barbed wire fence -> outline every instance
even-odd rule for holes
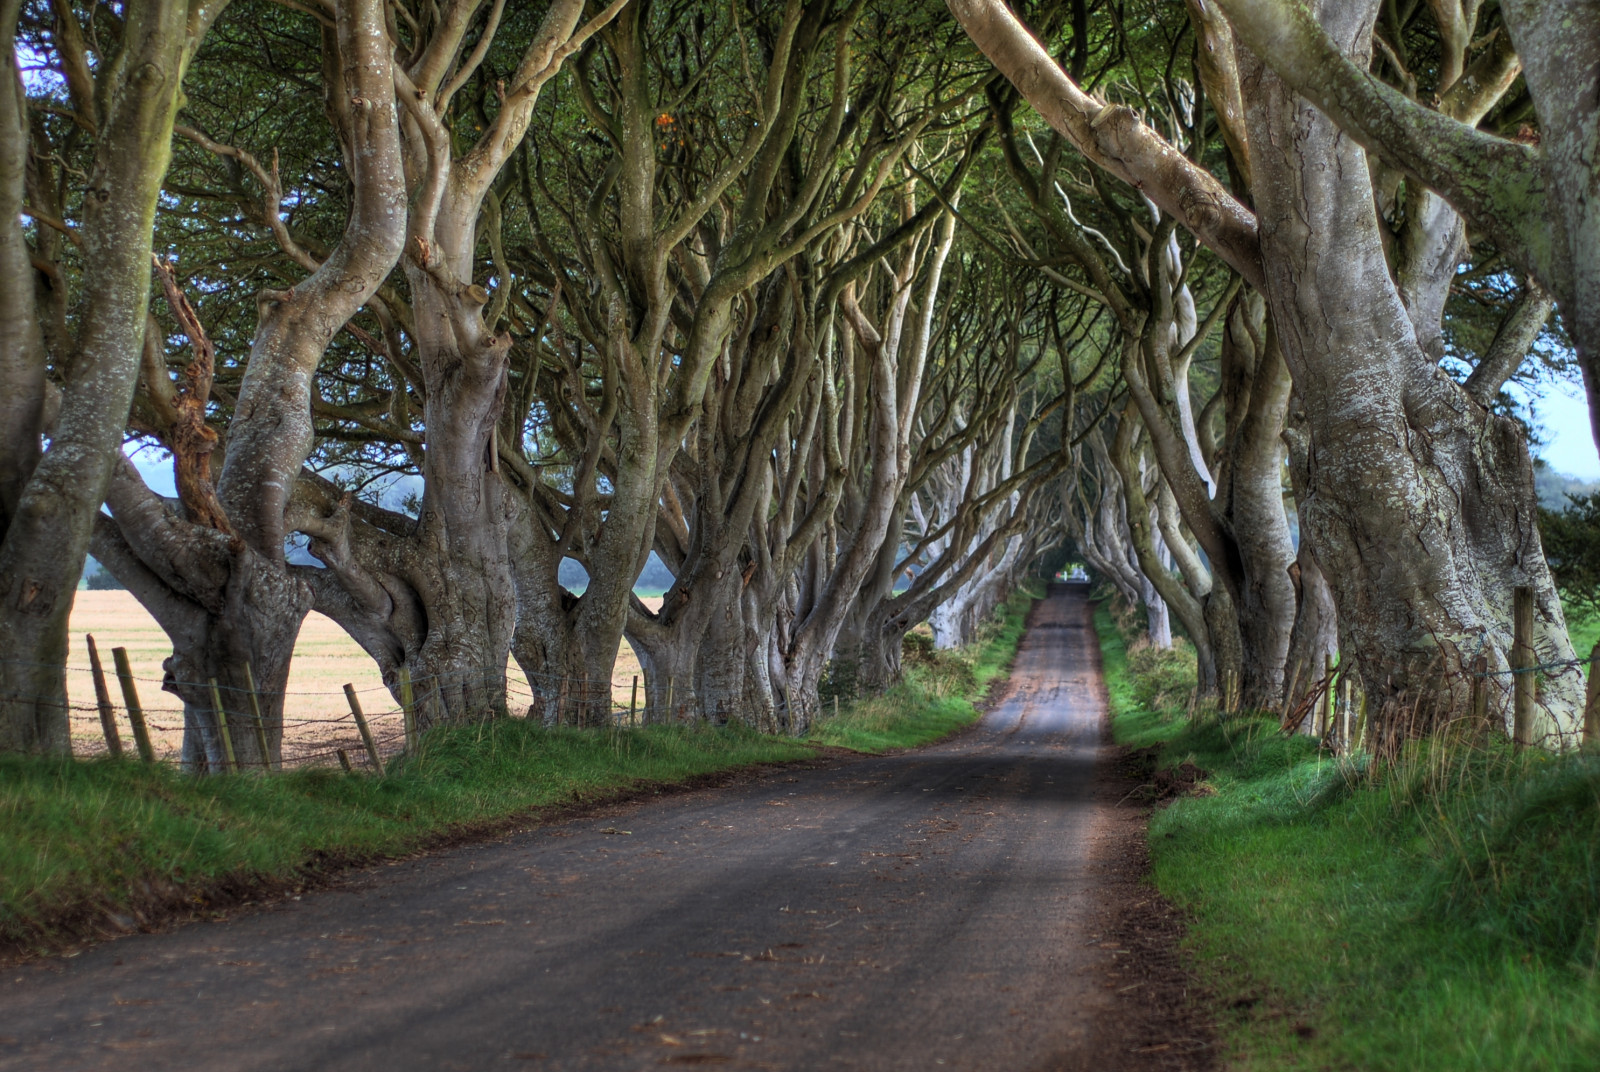
[[[103,667],[92,636],[87,636],[90,666],[54,666],[0,658],[5,665],[62,670],[68,675],[67,700],[3,695],[2,699],[65,709],[69,715],[72,753],[78,759],[135,752],[147,762],[180,763],[186,724],[185,706],[171,691],[182,687],[209,694],[228,765],[235,770],[264,769],[261,760],[238,760],[234,742],[244,733],[255,739],[255,754],[270,756],[269,731],[281,725],[280,760],[269,763],[273,770],[325,767],[384,772],[391,761],[417,746],[417,707],[445,689],[503,689],[508,714],[544,720],[539,712],[553,697],[568,705],[581,701],[572,695],[570,677],[479,667],[413,678],[403,669],[399,676],[399,703],[389,685],[344,685],[341,692],[301,689],[257,690],[250,667],[243,668],[247,685],[177,680],[169,675],[158,678],[134,673],[125,647],[112,649],[114,668]],[[702,719],[689,703],[675,702],[670,678],[663,702],[653,704],[640,674],[610,681],[608,724],[613,729],[658,724],[690,724]],[[336,702],[342,696],[347,710],[338,714],[295,714],[295,701]],[[281,697],[284,708],[280,717],[264,717],[260,702]],[[771,713],[778,724],[787,724],[787,704],[777,697]],[[94,695],[94,703],[73,699],[74,695]],[[169,700],[151,705],[147,699],[153,695]],[[132,749],[123,742],[128,730],[134,739]],[[536,683],[553,686],[542,692],[534,690]],[[121,705],[112,697],[113,686],[120,692]],[[435,718],[433,726],[451,722]]]
[[[1587,656],[1553,657],[1551,650],[1538,651],[1532,589],[1519,586],[1513,590],[1512,643],[1507,651],[1464,657],[1458,653],[1447,663],[1442,650],[1420,677],[1426,684],[1411,695],[1400,693],[1386,697],[1376,721],[1355,669],[1331,654],[1326,657],[1322,675],[1309,680],[1302,691],[1298,680],[1291,683],[1283,709],[1281,728],[1286,733],[1305,732],[1320,739],[1332,752],[1345,756],[1362,749],[1392,750],[1402,738],[1450,731],[1476,738],[1505,734],[1517,748],[1537,746],[1564,750],[1579,741],[1600,740],[1600,641]],[[1560,725],[1545,696],[1554,679],[1576,675],[1584,697],[1582,729]],[[1382,724],[1378,734],[1368,731],[1375,721]]]

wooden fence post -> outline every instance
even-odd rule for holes
[[[348,774],[353,773],[353,769],[348,755],[345,749],[336,749],[336,755],[344,772]]]
[[[254,729],[263,769],[268,771],[272,770],[272,765],[263,714],[260,707],[258,695],[251,665],[247,660],[244,665],[245,679],[254,722]]]
[[[1368,722],[1368,697],[1366,692],[1364,688],[1360,691],[1359,710],[1352,739],[1351,748],[1352,753],[1364,743]]]
[[[109,692],[95,642],[92,635],[86,635],[87,644],[99,715],[109,754],[114,758],[120,758],[122,754],[122,747]]]
[[[372,765],[381,777],[385,774],[384,766],[368,724],[362,712],[352,684],[346,683],[343,689]]]
[[[137,748],[143,761],[155,762],[154,751],[137,693],[126,648],[118,647],[112,650],[114,663],[124,699]]]
[[[1595,671],[1600,664],[1600,641],[1597,641],[1592,650],[1588,668],[1583,743],[1591,746],[1600,742],[1600,675]]]
[[[669,675],[667,679],[666,706],[665,718],[672,722],[676,722],[673,706],[674,679]]]
[[[406,751],[409,753],[414,750],[416,733],[416,721],[414,707],[414,695],[409,668],[401,665],[398,672],[403,714],[404,734]]]
[[[238,767],[232,743],[226,716],[221,699],[219,687],[215,678],[208,679],[214,711],[222,741],[226,762],[226,769],[230,771],[237,771]]]
[[[1513,741],[1519,748],[1533,744],[1535,712],[1535,674],[1531,669],[1535,664],[1533,646],[1533,624],[1534,604],[1532,588],[1527,586],[1516,586],[1513,590],[1513,643],[1511,657],[1513,673]]]
[[[1342,695],[1342,701],[1339,707],[1339,754],[1349,756],[1351,749],[1352,719],[1352,688],[1349,676],[1341,673],[1340,682],[1340,691]]]
[[[1319,708],[1319,725],[1314,725],[1315,735],[1320,739],[1326,736],[1331,728],[1334,707],[1335,671],[1336,670],[1332,653],[1324,652],[1324,663],[1326,686]]]
[[[1488,661],[1486,656],[1480,655],[1473,660],[1470,670],[1470,711],[1473,733],[1485,733],[1489,730],[1488,705]]]
[[[637,675],[633,675],[632,682],[632,688],[629,711],[629,724],[632,725],[636,724],[636,712],[638,692],[639,679]]]

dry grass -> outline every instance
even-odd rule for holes
[[[85,634],[95,636],[125,745],[132,748],[121,692],[113,676],[111,649],[125,646],[158,754],[175,758],[182,741],[182,708],[176,696],[161,690],[163,660],[171,654],[171,646],[158,624],[128,591],[78,591],[71,616],[67,682],[72,711],[73,751],[80,756],[105,751],[90,670]],[[327,756],[331,748],[344,747],[358,754],[361,747],[342,690],[347,682],[356,688],[377,736],[399,742],[401,719],[372,659],[331,619],[312,612],[301,630],[287,688],[285,758]],[[632,648],[623,643],[613,675],[614,701],[627,705],[633,677],[641,672]],[[508,661],[508,685],[514,709],[529,694],[526,678],[513,661]],[[643,600],[652,610],[660,606],[658,597]]]

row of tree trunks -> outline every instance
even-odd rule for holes
[[[1376,203],[1383,193],[1361,147],[1234,41],[1226,26],[1200,5],[1190,5],[1214,55],[1205,73],[1255,210],[1248,210],[1131,113],[1082,92],[998,0],[951,0],[950,7],[974,40],[1058,132],[1095,165],[1136,186],[1243,276],[1271,310],[1266,331],[1229,331],[1234,346],[1225,375],[1252,367],[1263,388],[1230,392],[1242,403],[1228,416],[1233,502],[1209,501],[1194,473],[1185,472],[1183,423],[1163,407],[1160,344],[1124,359],[1130,388],[1185,519],[1234,602],[1250,601],[1249,628],[1270,619],[1271,632],[1242,642],[1252,669],[1244,691],[1259,702],[1272,695],[1290,655],[1305,660],[1327,629],[1317,578],[1325,578],[1337,606],[1340,649],[1356,661],[1386,740],[1420,731],[1466,705],[1466,663],[1483,655],[1495,669],[1507,665],[1512,587],[1526,584],[1537,592],[1539,657],[1548,661],[1572,657],[1560,605],[1539,548],[1527,445],[1515,429],[1442,373],[1430,348],[1460,251],[1458,221],[1423,198],[1413,202],[1415,226],[1396,243],[1405,263],[1392,275]],[[1461,174],[1445,174],[1391,141],[1393,108],[1364,107],[1384,95],[1366,71],[1376,4],[1313,3],[1309,12],[1260,0],[1224,0],[1236,26],[1280,64],[1288,59],[1303,90],[1318,82],[1319,101],[1448,197],[1464,188],[1479,165],[1458,154]],[[1294,384],[1289,425],[1302,437],[1301,538],[1316,558],[1290,573],[1277,527],[1281,498],[1262,545],[1260,522],[1288,401],[1272,350],[1279,347]],[[1581,710],[1580,674],[1556,674],[1541,693],[1549,742],[1569,741]],[[1460,81],[1473,100],[1440,102],[1473,123],[1511,82],[1488,76]],[[1251,518],[1255,551],[1276,565],[1244,563],[1241,524],[1219,515],[1219,506]],[[1477,220],[1512,252],[1529,246],[1479,203]],[[1136,475],[1124,450],[1119,458],[1136,545],[1144,511],[1133,509]],[[1525,153],[1478,135],[1493,166],[1515,167]],[[1140,565],[1153,582],[1161,570],[1147,539]],[[1507,713],[1508,677],[1496,680],[1496,709]],[[1318,72],[1348,71],[1344,83],[1308,74],[1315,54]],[[1304,29],[1305,20],[1331,44],[1331,59]],[[1256,460],[1234,452],[1254,443]]]

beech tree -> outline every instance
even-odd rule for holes
[[[7,385],[0,411],[0,652],[0,750],[65,751],[69,745],[64,671],[69,613],[97,512],[105,495],[140,366],[151,280],[152,227],[187,66],[226,0],[156,0],[131,6],[119,15],[103,8],[86,28],[69,2],[52,4],[49,25],[24,24],[21,0],[0,3],[0,47],[6,64],[0,122],[0,376]],[[45,88],[63,120],[35,125],[17,58],[21,42],[47,61],[63,92]],[[71,181],[74,173],[86,175],[81,191]]]
[[[1481,656],[1493,670],[1508,666],[1512,586],[1534,587],[1538,609],[1537,648],[1547,660],[1572,656],[1559,601],[1539,550],[1527,447],[1518,430],[1442,373],[1419,338],[1431,337],[1460,251],[1409,262],[1395,283],[1364,153],[1242,50],[1233,49],[1227,25],[1202,21],[1200,33],[1215,57],[1208,90],[1241,153],[1255,214],[1229,194],[1217,179],[1176,150],[1129,107],[1100,100],[1079,88],[1002,5],[984,0],[951,0],[950,8],[979,45],[1051,125],[1097,166],[1138,187],[1266,296],[1295,387],[1290,423],[1305,429],[1303,530],[1336,596],[1342,649],[1355,657],[1384,733],[1411,733],[1410,712],[1423,711],[1424,725],[1465,704],[1468,666]],[[1343,52],[1368,58],[1377,3],[1329,6],[1321,20]],[[1553,741],[1574,733],[1582,704],[1577,673],[1554,676],[1541,696]],[[1454,86],[1466,114],[1482,115],[1507,86],[1501,77]],[[1497,708],[1509,715],[1509,678],[1494,680]],[[1425,214],[1418,224],[1435,234],[1449,221]]]
[[[110,516],[98,519],[94,547],[97,557],[140,599],[173,641],[168,684],[185,703],[184,762],[199,769],[221,769],[225,761],[208,682],[218,681],[225,710],[236,727],[255,720],[247,686],[254,681],[270,755],[260,756],[255,734],[236,734],[236,754],[246,764],[276,762],[281,745],[283,695],[296,638],[314,599],[305,571],[291,568],[285,558],[289,496],[295,476],[313,447],[311,380],[331,336],[373,295],[400,255],[405,191],[393,91],[392,50],[381,5],[371,0],[342,0],[321,32],[324,103],[349,180],[349,216],[338,244],[320,258],[299,245],[281,220],[282,184],[276,168],[266,169],[248,152],[186,127],[183,134],[204,150],[241,163],[262,191],[258,212],[284,253],[307,275],[289,289],[264,289],[256,295],[257,319],[217,475],[212,479],[210,457],[220,439],[204,422],[214,377],[215,345],[170,268],[162,271],[167,306],[190,339],[194,355],[174,385],[154,324],[147,343],[135,428],[172,451],[179,502],[170,504],[152,492],[129,460],[120,457],[107,499]]]
[[[1197,647],[1201,691],[1261,709],[1295,701],[1336,647],[1359,668],[1384,746],[1461,706],[1476,666],[1507,667],[1512,587],[1535,588],[1541,658],[1572,654],[1537,534],[1527,444],[1502,395],[1556,307],[1592,374],[1586,291],[1592,101],[1556,99],[1550,62],[1587,63],[1536,4],[1188,2],[1156,20],[1111,19],[1078,1],[1041,12],[1044,47],[998,0],[948,0],[949,11],[899,0],[799,0],[709,8],[684,0],[555,0],[530,11],[495,0],[346,0],[121,8],[0,2],[15,91],[0,114],[0,189],[14,213],[0,248],[0,356],[9,377],[0,449],[0,722],[4,749],[65,749],[65,614],[86,547],[130,587],[172,638],[168,686],[186,702],[185,762],[198,771],[222,764],[208,685],[217,680],[230,718],[248,722],[252,681],[264,708],[267,753],[239,734],[243,762],[276,763],[293,644],[312,607],[331,615],[370,653],[392,691],[410,674],[423,726],[510,713],[504,668],[514,657],[534,689],[529,718],[587,726],[607,723],[619,644],[640,656],[648,719],[699,718],[804,733],[827,695],[892,685],[907,631],[926,621],[937,646],[963,644],[1038,556],[1065,539],[1145,613],[1153,643],[1170,645],[1174,618]],[[1540,688],[1552,743],[1574,731],[1581,690],[1572,672]],[[149,444],[171,453],[177,495],[155,495],[133,458]],[[674,577],[658,608],[632,592],[652,554]],[[562,584],[573,561],[589,574],[581,591]]]
[[[529,130],[541,90],[585,42],[612,21],[628,0],[617,0],[579,28],[583,0],[557,0],[523,42],[509,78],[495,81],[493,117],[484,99],[477,101],[477,135],[463,153],[456,143],[468,121],[451,112],[451,104],[480,70],[500,27],[503,4],[463,0],[417,21],[397,44],[405,58],[395,77],[409,210],[405,225],[405,293],[384,295],[375,310],[385,330],[374,340],[422,397],[421,502],[416,520],[370,504],[355,510],[318,480],[303,479],[293,526],[312,538],[311,550],[328,568],[309,577],[317,593],[317,606],[343,625],[374,658],[397,696],[401,667],[417,682],[415,698],[418,726],[491,716],[506,711],[504,669],[516,622],[515,583],[506,539],[511,513],[499,475],[499,429],[508,383],[511,337],[495,324],[505,305],[474,279],[479,265],[480,233],[495,183]],[[511,285],[503,261],[497,265],[496,291],[505,295]],[[477,29],[476,40],[467,51],[468,32]]]

